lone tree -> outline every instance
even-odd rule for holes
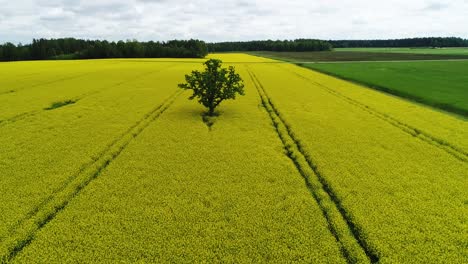
[[[235,99],[237,93],[244,96],[244,85],[242,79],[235,71],[233,65],[228,68],[221,68],[222,61],[217,59],[210,59],[204,63],[205,67],[205,71],[201,72],[195,70],[189,75],[185,75],[186,83],[180,84],[177,86],[188,91],[188,89],[193,90],[193,95],[189,98],[190,100],[197,98],[199,103],[208,108],[208,115],[213,117],[215,108],[224,100],[229,99]]]

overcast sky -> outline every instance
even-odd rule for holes
[[[0,43],[7,41],[29,43],[34,38],[50,38],[69,37],[116,40],[134,39],[143,40],[162,40],[196,38],[208,41],[222,41],[264,39],[318,38],[323,39],[363,39],[396,38],[427,36],[455,36],[468,38],[468,0],[449,0],[443,1],[421,0],[390,0],[384,1],[366,0],[192,0],[12,0],[0,0]]]

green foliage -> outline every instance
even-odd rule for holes
[[[204,41],[192,39],[188,40],[172,40],[165,42],[156,42],[152,41],[146,42],[141,42],[134,40],[111,42],[104,40],[87,40],[71,38],[51,39],[44,39],[33,39],[32,44],[22,45],[15,45],[11,43],[0,45],[0,61],[31,60],[43,60],[54,59],[58,60],[79,59],[108,58],[159,58],[163,57],[180,58],[204,58],[207,54],[207,47]]]
[[[220,52],[243,51],[279,51],[283,52],[290,51],[302,52],[307,51],[328,51],[332,49],[331,43],[322,40],[310,39],[296,39],[294,40],[263,40],[255,41],[233,42],[227,42],[211,43],[207,44],[208,48],[210,52]]]
[[[229,69],[221,68],[222,61],[217,59],[210,59],[204,63],[205,67],[205,71],[201,72],[197,70],[193,71],[190,75],[185,76],[186,83],[180,84],[177,86],[186,90],[192,90],[193,94],[189,99],[191,100],[197,98],[198,102],[207,108],[208,108],[208,114],[212,116],[216,107],[224,100],[235,99],[237,94],[244,95],[244,85],[242,79],[239,74],[236,73],[233,66],[229,66]]]
[[[63,54],[51,57],[49,58],[52,60],[71,60],[78,59],[80,58],[80,54],[78,53],[73,53],[69,54]]]

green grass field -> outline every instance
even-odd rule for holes
[[[335,51],[344,52],[365,52],[388,53],[407,53],[413,54],[446,55],[468,55],[468,48],[336,48]]]
[[[316,52],[275,52],[265,51],[249,52],[249,54],[292,62],[335,62],[358,61],[395,61],[418,60],[454,60],[452,59],[468,60],[468,53],[455,54],[451,55],[433,53],[435,54],[427,54],[409,53],[374,52],[363,50],[358,50],[354,51],[338,51]]]
[[[463,115],[468,118],[468,73],[468,61],[442,61],[438,62],[383,62],[361,63],[317,64],[304,64],[304,66],[340,77],[341,78],[358,82],[392,94],[407,98],[438,108]]]
[[[468,259],[466,248],[468,145],[468,123],[454,116],[289,63],[259,63],[273,60],[242,54],[210,54],[235,67],[245,81],[245,95],[234,101],[223,102],[213,126],[209,127],[202,120],[203,109],[197,102],[187,100],[191,93],[177,88],[186,73],[202,67],[200,59],[155,59],[13,62],[0,65],[0,263],[116,263],[216,262],[239,263],[290,262],[319,263],[466,263]]]

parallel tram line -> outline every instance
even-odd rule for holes
[[[8,236],[0,242],[0,263],[5,263],[9,262],[28,245],[32,242],[37,232],[57,215],[62,210],[66,207],[71,200],[75,197],[91,182],[98,177],[103,170],[115,159],[116,159],[132,140],[137,137],[140,133],[162,114],[167,110],[183,91],[176,91],[161,104],[154,108],[102,150],[93,160],[83,165],[76,173],[72,175],[56,190],[33,209],[10,230]]]
[[[55,83],[64,82],[71,80],[78,79],[85,76],[95,73],[104,71],[105,70],[102,70],[98,71],[91,71],[83,72],[79,74],[75,74],[66,76],[63,76],[59,78],[47,81],[24,86],[14,89],[12,89],[4,91],[0,91],[0,95],[5,95],[28,89],[42,86]],[[20,76],[18,77],[26,77],[38,75],[48,71],[44,70],[43,71]],[[113,64],[117,63],[118,62],[113,62]]]
[[[118,87],[127,83],[144,77],[154,73],[158,73],[166,70],[171,68],[177,64],[172,64],[162,69],[148,71],[138,75],[121,81],[117,83],[111,85],[107,87],[97,89],[83,94],[73,98],[75,102],[93,95],[98,94],[106,90]],[[42,113],[44,109],[39,110],[34,110],[22,113],[6,119],[0,121],[0,127],[7,125],[35,115]]]
[[[81,78],[81,77],[92,74],[94,72],[87,72],[85,73],[77,74],[60,78],[57,79],[44,82],[26,86],[21,87],[16,89],[3,92],[0,93],[0,95],[6,95],[17,92],[19,91],[28,89],[42,86],[55,83],[72,80]]]
[[[340,93],[334,89],[323,84],[315,81],[294,71],[287,69],[287,70],[300,78],[305,80],[323,89],[327,92],[368,113],[375,116],[380,119],[388,123],[404,132],[409,134],[416,138],[423,140],[425,142],[445,151],[454,157],[463,162],[468,162],[468,153],[462,149],[452,144],[447,142],[417,128],[403,122],[387,114],[381,112],[376,109]]]
[[[305,181],[307,187],[319,206],[328,224],[329,229],[339,244],[344,257],[347,259],[348,263],[375,263],[379,261],[378,253],[368,244],[362,231],[354,222],[350,214],[346,211],[341,202],[324,177],[320,172],[310,156],[306,154],[298,139],[273,103],[262,84],[251,70],[246,66],[248,72],[252,81],[258,92],[263,105],[267,111],[279,137],[283,144],[288,156],[293,162]]]

